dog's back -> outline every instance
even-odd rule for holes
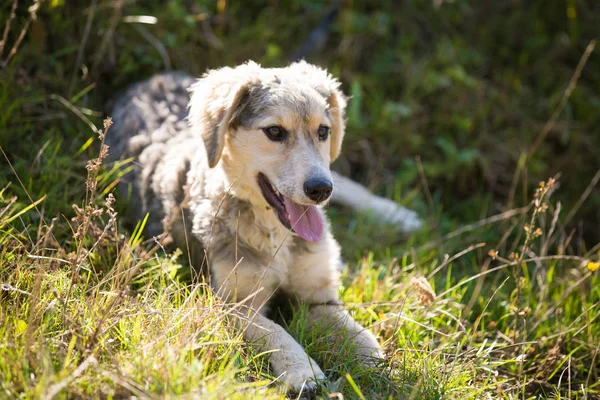
[[[150,215],[145,232],[151,236],[160,234],[163,230],[163,218],[166,212],[165,205],[174,205],[183,201],[183,187],[185,183],[185,174],[189,167],[189,156],[198,149],[204,151],[199,140],[192,139],[187,120],[189,96],[188,90],[195,80],[192,76],[180,72],[165,72],[133,85],[115,101],[110,114],[113,119],[113,124],[107,136],[111,161],[133,158],[133,171],[123,177],[120,184],[121,194],[130,193],[130,211],[136,219],[142,219],[149,211]],[[167,162],[174,163],[170,168],[157,168],[160,164]],[[169,180],[161,179],[164,173],[172,173],[174,179]],[[163,182],[172,182],[172,187],[166,190]],[[173,153],[176,157],[164,157],[168,153]]]

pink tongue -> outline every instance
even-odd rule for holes
[[[296,204],[283,195],[286,209],[288,211],[292,228],[300,237],[310,242],[317,242],[322,238],[323,230],[323,221],[321,215],[315,206],[307,206]]]

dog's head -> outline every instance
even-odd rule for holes
[[[192,128],[197,129],[203,138],[210,167],[221,166],[240,190],[236,194],[253,202],[264,200],[273,208],[282,224],[306,240],[319,241],[324,230],[322,216],[315,206],[326,203],[332,193],[333,185],[329,166],[339,155],[344,134],[344,114],[346,100],[339,88],[339,82],[322,69],[304,62],[295,63],[286,68],[265,69],[254,63],[250,62],[241,66],[210,71],[192,87],[189,118]]]

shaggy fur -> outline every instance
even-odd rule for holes
[[[212,287],[224,298],[232,302],[242,301],[248,312],[240,313],[238,322],[247,340],[270,352],[270,362],[276,376],[296,390],[315,388],[315,381],[324,378],[322,370],[283,328],[265,316],[274,292],[279,291],[310,304],[309,324],[328,323],[336,325],[352,337],[364,362],[370,364],[384,355],[373,334],[356,323],[343,308],[338,297],[340,252],[321,207],[327,201],[317,202],[309,199],[303,186],[308,179],[333,180],[329,166],[340,153],[344,131],[344,112],[346,101],[339,89],[339,82],[322,69],[303,62],[293,64],[286,68],[266,69],[252,62],[240,66],[210,71],[197,81],[181,73],[163,73],[133,86],[115,104],[112,113],[114,124],[108,136],[112,158],[136,158],[134,170],[123,178],[120,189],[131,197],[131,212],[136,219],[150,213],[145,234],[155,236],[168,229],[178,247],[189,249],[192,262],[199,268],[206,263],[209,267]],[[313,212],[312,217],[323,221],[323,234],[305,240],[285,226],[256,180],[262,173],[278,194]],[[339,200],[356,208],[361,195],[367,208],[380,207],[386,215],[402,212],[394,203],[375,197],[359,185],[337,175],[334,182],[345,190]],[[269,139],[263,129],[271,125],[283,126],[290,133],[286,140],[278,142]],[[401,217],[407,231],[420,225],[419,219],[407,212]],[[329,136],[323,141],[315,134],[322,126],[330,127]],[[187,91],[191,86],[191,101]]]

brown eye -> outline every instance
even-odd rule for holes
[[[326,140],[329,135],[330,131],[330,128],[326,126],[321,125],[318,130],[318,134],[319,140],[324,141]]]
[[[263,128],[263,130],[268,138],[274,141],[282,141],[284,140],[286,136],[286,132],[282,127],[278,126],[269,126],[271,127]]]

